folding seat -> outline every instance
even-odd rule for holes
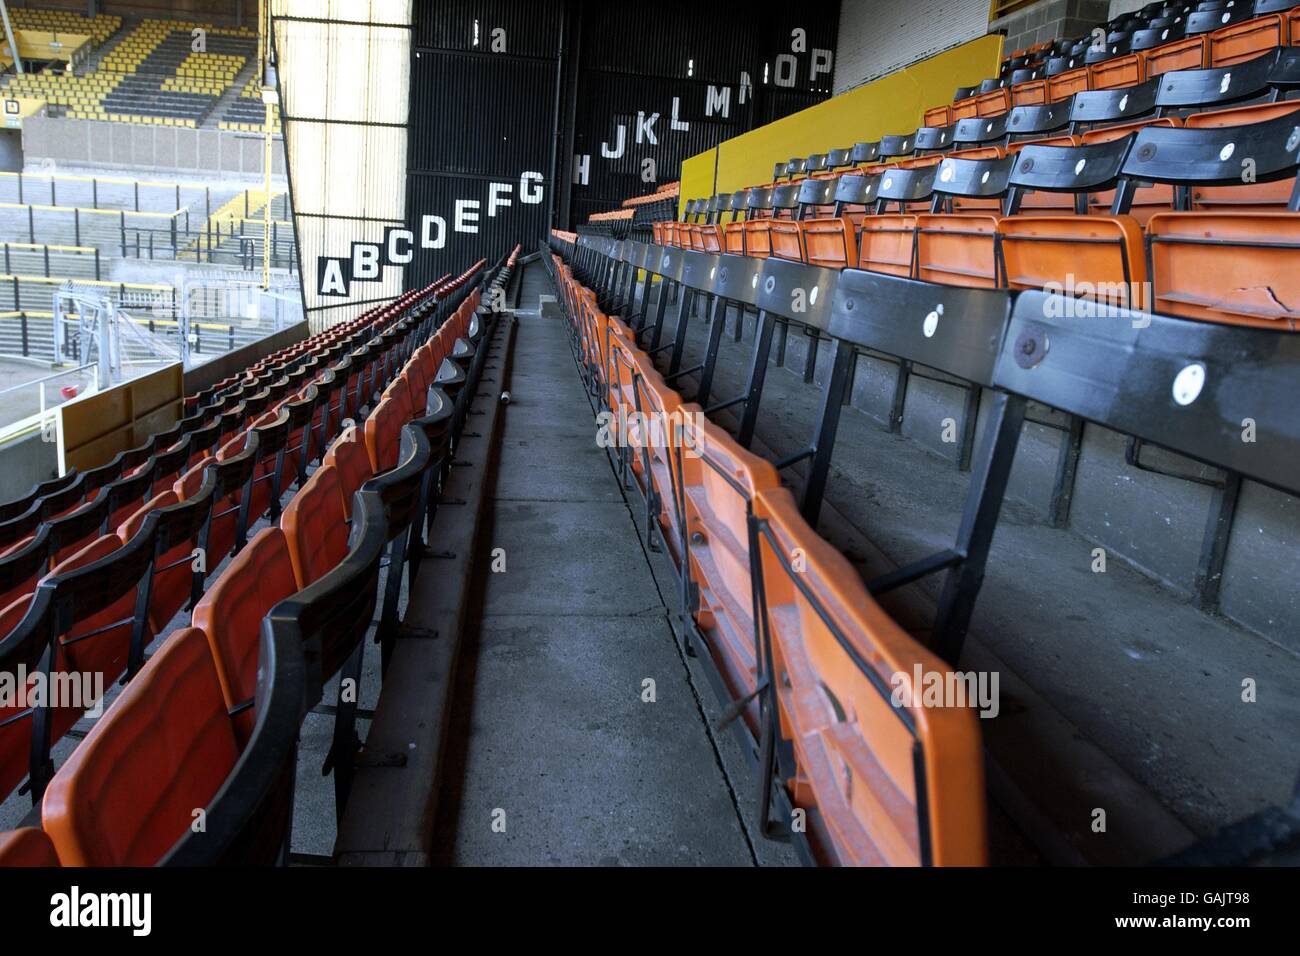
[[[77,509],[85,501],[85,474],[79,474],[74,481],[64,487],[46,494],[40,500],[40,513],[43,521],[49,521],[67,514]]]
[[[707,222],[712,213],[715,202],[715,197],[696,199],[692,220],[684,226],[685,236],[683,247],[693,249],[697,251],[703,251],[704,247],[702,232],[706,227],[700,220]]]
[[[998,238],[1004,283],[1012,289],[1050,288],[1120,306],[1142,308],[1146,269],[1141,226],[1128,215],[1057,215],[1035,210],[1035,215],[1018,215],[1025,190],[1057,193],[1070,199],[1076,210],[1086,210],[1087,194],[1113,188],[1134,140],[1131,135],[1114,141],[1076,147],[1027,146],[1018,154],[1011,176],[1007,204],[1009,214],[998,222]]]
[[[257,459],[248,493],[247,523],[249,527],[269,511],[272,520],[278,519],[281,508],[280,500],[282,493],[281,478],[277,466],[281,451],[288,439],[289,427],[289,416],[285,409],[267,411],[253,422],[250,430],[257,434]]]
[[[1013,117],[1018,117],[1018,126],[1034,115],[1034,111],[1052,110],[1052,107],[1017,107],[1008,113],[996,117],[963,119],[954,124],[951,137],[951,150],[947,154],[969,158],[977,157],[963,154],[978,150],[984,155],[983,151],[992,149],[995,155],[1001,155],[1000,147],[1006,144],[1009,134],[1009,125]]]
[[[1011,96],[1009,88],[995,85],[987,88],[982,85],[980,93],[975,96],[975,115],[981,117],[995,116],[1007,112],[1011,107]],[[985,84],[994,83],[998,81],[985,81]]]
[[[286,507],[280,523],[285,534],[296,579],[300,588],[305,588],[339,563],[347,552],[349,531],[338,474],[334,469],[322,467],[317,469]]]
[[[1182,70],[1160,77],[1156,98],[1158,115],[1177,115],[1269,97],[1272,93],[1271,77],[1278,60],[1278,53],[1274,51],[1231,66]]]
[[[235,739],[241,748],[252,734],[255,715],[251,707],[257,683],[259,636],[263,620],[273,607],[299,590],[285,533],[277,526],[261,529],[234,559],[194,608],[193,625],[205,635],[214,661],[225,708],[232,716]]]
[[[808,837],[819,862],[853,866],[906,865],[981,865],[987,862],[986,812],[984,805],[983,751],[976,714],[970,706],[927,706],[913,675],[946,675],[950,667],[908,635],[875,602],[848,561],[804,521],[790,492],[775,486],[758,489],[753,497],[754,563],[761,580],[757,631],[767,682],[761,737],[779,746],[764,746],[763,755],[775,755],[778,767],[767,761],[761,768],[765,793],[759,811],[767,818],[774,781],[789,786],[790,803],[809,812]],[[900,686],[911,693],[897,698]]]
[[[796,197],[796,211],[793,219],[775,218],[768,220],[768,234],[771,256],[796,261],[804,261],[804,251],[802,239],[802,221],[810,215],[817,216],[820,209],[829,209],[832,205],[835,188],[838,180],[810,179],[800,181]]]
[[[827,154],[823,153],[811,154],[806,158],[804,171],[807,178],[816,178],[828,176],[829,170],[827,163]]]
[[[970,161],[949,156],[940,166],[934,185],[936,212],[916,216],[916,278],[945,284],[994,288],[1000,286],[996,250],[997,225],[1000,218],[1000,203],[1006,194],[1014,158]],[[968,208],[963,210],[956,204],[963,200],[983,200],[993,205],[989,211]]]
[[[1210,35],[1209,66],[1222,67],[1240,63],[1286,45],[1288,41],[1288,28],[1285,14],[1281,12],[1269,12],[1267,3],[1248,4],[1243,1],[1218,13],[1218,27]]]
[[[52,493],[60,490],[74,483],[81,476],[76,468],[72,467],[65,474],[35,485],[27,494],[0,505],[0,523],[8,521],[25,513],[37,502]]]
[[[654,548],[651,527],[658,527],[661,538],[666,542],[673,561],[680,566],[681,544],[680,506],[675,478],[680,447],[682,397],[667,384],[646,353],[636,350],[630,354],[636,371],[633,380],[636,397],[636,406],[646,424],[637,453],[642,463],[634,472],[646,500],[647,534]],[[644,478],[649,474],[648,485]]]
[[[902,276],[913,275],[916,214],[903,211],[911,204],[929,201],[938,167],[932,166],[922,168],[889,170],[882,174],[877,193],[877,214],[863,218],[858,239],[858,268]],[[896,203],[901,211],[895,213],[885,213],[890,202]]]
[[[166,626],[187,601],[192,605],[201,595],[209,567],[215,570],[216,556],[201,555],[201,561],[196,561],[196,553],[201,547],[202,532],[210,520],[216,484],[215,472],[208,472],[195,493],[182,501],[172,488],[157,495],[115,530],[124,544],[137,534],[151,514],[156,516],[154,532],[155,551],[150,573],[149,625],[151,633],[162,633]]]
[[[880,141],[865,141],[855,143],[850,151],[849,162],[854,167],[850,172],[870,173],[877,172],[884,168],[881,162]]]
[[[361,435],[357,429],[353,428],[340,435],[330,447],[322,462],[322,467],[331,466],[336,471],[342,496],[345,517],[350,521],[354,494],[374,474],[369,455]]]
[[[943,126],[932,127],[926,126],[918,128],[913,135],[914,148],[917,156],[934,153],[947,153],[954,145],[953,139],[956,123]]]
[[[401,427],[410,419],[409,408],[395,398],[382,400],[364,425],[364,437],[374,473],[378,474],[393,468],[397,462]],[[597,363],[601,363],[601,353],[597,350],[595,357]]]
[[[1071,111],[1071,128],[1082,133],[1075,137],[1078,145],[1092,145],[1122,139],[1149,125],[1181,126],[1181,119],[1158,116],[1157,105],[1159,80],[1152,80],[1129,88],[1114,90],[1096,90],[1079,94]],[[1129,213],[1142,224],[1155,212],[1172,208],[1173,200],[1172,190],[1162,184],[1142,188],[1134,197]],[[1114,192],[1107,190],[1089,195],[1088,212],[1104,214],[1113,206]]]
[[[182,472],[188,468],[191,463],[190,435],[180,435],[175,441],[168,444],[167,440],[156,438],[153,454],[153,463],[152,480],[146,493],[150,497],[162,489],[170,488]]]
[[[206,639],[200,631],[189,627],[171,636],[124,691],[52,780],[41,804],[42,824],[64,866],[152,866],[193,826],[195,808],[206,808],[235,768],[240,752]]]
[[[1089,76],[1088,70],[1081,57],[1069,56],[1050,61],[1046,68],[1047,102],[1056,102],[1088,89]]]
[[[945,104],[925,110],[923,117],[923,124],[926,126],[945,126],[950,125],[953,121],[951,107]]]
[[[0,833],[0,869],[15,867],[58,867],[60,863],[54,847],[46,833],[36,827],[25,827],[12,831]]]
[[[746,217],[743,224],[745,254],[752,257],[765,258],[771,254],[771,249],[769,229],[774,203],[778,198],[784,204],[783,208],[793,211],[798,187],[794,185],[785,184],[770,188],[759,188],[750,190],[746,199]]]
[[[875,206],[880,176],[846,173],[835,180],[830,215],[799,220],[800,240],[804,261],[810,264],[834,268],[842,268],[855,265],[857,260],[857,230],[865,214]]]
[[[1160,30],[1160,43],[1145,49],[1147,78],[1155,77],[1173,71],[1204,68],[1209,65],[1209,44],[1208,31],[1214,29],[1214,24],[1208,24],[1204,17],[1198,19],[1196,31],[1191,30],[1190,16],[1182,22]],[[1148,37],[1141,37],[1142,42],[1148,42]]]
[[[1090,90],[1105,90],[1132,86],[1146,80],[1146,58],[1143,52],[1133,50],[1131,33],[1118,40],[1110,42],[1105,56],[1097,59],[1088,58],[1086,62],[1089,76],[1088,85]]]
[[[694,617],[734,702],[750,696],[756,687],[758,664],[755,655],[754,627],[747,518],[750,500],[757,491],[778,488],[780,481],[772,464],[740,447],[724,430],[706,420],[700,407],[692,404],[681,407],[683,437],[680,461],[689,580],[698,586],[698,604]],[[744,711],[751,730],[757,729],[758,707],[752,700]]]
[[[1198,319],[1295,331],[1300,317],[1300,216],[1300,187],[1293,186],[1286,212],[1261,212],[1247,207],[1226,211],[1179,211],[1153,215],[1146,228],[1155,311]],[[1300,160],[1300,118],[1292,111],[1249,126],[1142,130],[1123,168],[1124,180],[1116,206],[1121,209],[1138,182],[1163,182],[1190,189],[1202,186],[1241,185],[1243,157],[1251,160],[1255,182],[1294,181]]]
[[[143,661],[143,651],[154,635],[148,625],[148,571],[155,550],[151,523],[146,523],[143,531],[124,544],[116,534],[102,536],[53,569],[32,595],[21,597],[0,611],[0,631],[9,635],[0,646],[0,667],[13,674],[25,666],[31,690],[42,672],[48,687],[51,680],[91,689],[97,676],[107,685]],[[50,776],[50,746],[64,736],[94,701],[83,699],[79,708],[71,700],[58,706],[0,707],[0,798],[8,795],[30,770],[33,799],[39,798]]]
[[[243,504],[247,498],[257,461],[257,433],[250,431],[240,434],[223,445],[216,455],[192,467],[177,480],[172,489],[179,500],[186,500],[200,493],[209,470],[215,477],[211,513],[200,537],[199,546],[204,552],[210,571],[234,550],[244,546],[248,520]]]
[[[125,450],[119,453],[107,464],[86,471],[82,479],[82,486],[88,496],[93,496],[100,488],[105,487],[118,479],[127,471],[136,468],[150,457],[147,443],[136,448]]]
[[[321,400],[320,392],[314,384],[306,383],[280,406],[288,415],[288,431],[284,447],[280,450],[276,465],[278,486],[282,491],[291,484],[299,488],[305,480],[309,461],[314,457],[312,450],[313,423]]]
[[[1014,81],[1010,88],[1011,96],[1011,108],[1044,104],[1048,101],[1048,86],[1044,70],[1038,69],[1031,71],[1023,71],[1028,74],[1023,78]]]
[[[1286,178],[1267,182],[1242,183],[1225,186],[1193,186],[1190,190],[1190,208],[1200,211],[1229,211],[1242,208],[1262,212],[1285,212],[1295,187],[1294,179]],[[1190,129],[1201,129],[1249,125],[1296,113],[1300,108],[1300,100],[1285,100],[1277,102],[1261,103],[1191,114],[1185,118],[1184,125]]]
[[[907,133],[882,136],[879,142],[879,159],[885,162],[909,158],[915,155],[916,150],[915,131]]]
[[[95,497],[56,518],[49,519],[44,524],[49,530],[49,563],[54,564],[66,561],[110,527],[109,489],[101,488]]]
[[[38,527],[30,536],[10,546],[0,553],[0,608],[8,607],[19,599],[32,594],[40,577],[48,568],[50,530],[46,524]],[[7,630],[0,633],[0,641],[7,634]]]

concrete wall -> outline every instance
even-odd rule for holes
[[[25,494],[37,483],[57,477],[57,443],[50,441],[43,441],[41,431],[37,431],[0,448],[0,502],[8,502]]]
[[[1003,31],[1007,37],[1005,49],[1009,53],[1043,42],[1063,37],[1085,36],[1095,27],[1110,19],[1111,0],[1040,0],[1040,2],[995,21],[989,25],[989,31]]]
[[[1137,468],[1126,463],[1124,435],[1098,425],[1085,424],[1067,527],[1106,550],[1109,560],[1121,560],[1189,598],[1193,595],[1200,554],[1212,503],[1212,487],[1183,475],[1214,481],[1222,476],[1218,470],[1149,444],[1142,447]],[[1276,586],[1278,581],[1300,580],[1300,500],[1246,480],[1239,497],[1223,571],[1219,613],[1293,650],[1300,651],[1300,635],[1294,628],[1300,617],[1300,588]],[[1058,464],[1065,448],[1067,416],[1032,402],[1017,450],[1007,496],[1025,504],[1045,525]],[[953,418],[959,436],[964,429],[966,387],[937,371],[917,367],[909,379],[900,434],[956,467],[959,445],[943,441],[943,420]],[[886,428],[899,366],[884,356],[859,353],[855,364],[850,403]],[[802,326],[792,324],[787,335],[783,366],[802,374],[811,341]],[[824,340],[818,347],[812,389],[824,386],[835,349]],[[979,450],[987,423],[988,395],[984,394],[977,410],[974,449]],[[744,340],[753,343],[753,317],[745,322]],[[779,330],[773,346],[773,364],[778,360]]]
[[[90,166],[171,174],[227,175],[248,178],[261,176],[264,145],[261,137],[254,134],[214,129],[194,129],[36,116],[25,119],[22,133],[24,157],[27,165],[38,165],[47,159],[59,166]],[[277,136],[272,149],[272,175],[285,176],[283,140]]]
[[[842,0],[833,90],[836,94],[988,33],[989,0]]]

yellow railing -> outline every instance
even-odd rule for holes
[[[102,280],[74,277],[66,277],[44,276],[0,273],[0,281],[9,282],[15,280],[23,282],[31,282],[51,285],[71,281],[79,285],[85,285],[126,289],[135,289],[155,291],[165,290],[175,293],[175,287],[169,284],[158,284],[123,282],[108,280]]]
[[[101,209],[92,207],[70,206],[28,203],[20,203],[0,202],[0,209],[21,209],[30,208],[34,210],[70,213],[76,212],[88,214],[96,214],[114,216],[137,216],[158,217],[173,219],[187,213],[187,209],[178,209],[172,212],[164,211],[143,211],[112,209]]]

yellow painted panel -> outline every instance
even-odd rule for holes
[[[131,392],[133,415],[137,420],[164,406],[183,398],[182,367],[178,362],[126,383]]]
[[[1003,36],[987,35],[917,63],[801,111],[721,143],[717,148],[689,158],[682,165],[679,213],[687,200],[769,183],[775,163],[853,145],[857,141],[876,141],[884,135],[908,133],[922,124],[925,109],[951,102],[953,91],[997,74],[1002,56]]]
[[[180,418],[183,408],[182,368],[179,362],[117,386],[67,402],[58,408],[58,446],[61,475],[74,466],[82,470],[105,464],[121,451],[140,445],[154,433],[168,428]]]

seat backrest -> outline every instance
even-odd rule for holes
[[[54,846],[45,832],[35,827],[25,827],[12,831],[0,833],[0,869],[15,867],[56,867],[61,865]]]
[[[1270,90],[1270,77],[1278,58],[1276,50],[1230,66],[1179,70],[1164,73],[1157,80],[1156,106],[1163,111],[1186,109],[1201,109],[1240,101],[1262,95]]]
[[[288,544],[295,576],[300,588],[305,588],[339,563],[347,552],[348,528],[338,471],[332,467],[319,467],[285,508],[280,522]]]
[[[206,638],[198,629],[188,628],[172,635],[134,678],[51,781],[42,801],[42,822],[64,866],[149,866],[158,862],[194,822],[194,811],[207,806],[233,769],[240,754]]]
[[[950,668],[909,636],[874,602],[848,560],[806,525],[789,491],[776,487],[761,489],[752,500],[764,599],[759,611],[761,644],[770,649],[782,733],[791,739],[799,784],[793,796],[795,805],[817,810],[821,826],[809,829],[819,859],[844,865],[982,865],[987,859],[982,747],[975,711],[969,706],[925,706],[920,687],[911,687],[916,674],[946,676]]]
[[[339,436],[327,451],[322,462],[322,466],[333,466],[336,470],[344,505],[345,516],[350,520],[355,492],[374,474],[367,448],[356,429],[352,428]]]
[[[1029,144],[1018,152],[1010,177],[1009,212],[1017,211],[1019,199],[1027,191],[1038,191],[1082,194],[1114,188],[1133,141],[1132,135],[1123,138],[1101,143],[1070,147]]]
[[[226,708],[233,712],[253,699],[257,683],[259,636],[263,619],[273,606],[298,591],[286,536],[280,528],[272,526],[261,530],[234,558],[194,608],[192,623],[205,634],[214,659]],[[252,732],[255,715],[250,707],[236,713],[233,719],[237,739],[242,746]]]
[[[1121,171],[1126,180],[1192,185],[1241,185],[1247,162],[1253,181],[1263,183],[1294,177],[1300,162],[1300,119],[1295,112],[1285,112],[1269,119],[1245,125],[1217,127],[1176,127],[1148,126],[1138,132],[1132,148],[1126,155]]]
[[[734,698],[741,698],[754,690],[756,663],[754,651],[747,515],[749,500],[758,489],[779,487],[779,479],[772,464],[740,447],[723,429],[707,421],[699,406],[691,404],[681,408],[683,428],[681,466],[692,580],[700,585],[703,613],[699,625],[711,634],[710,643]],[[756,720],[757,707],[746,708],[747,720]]]

